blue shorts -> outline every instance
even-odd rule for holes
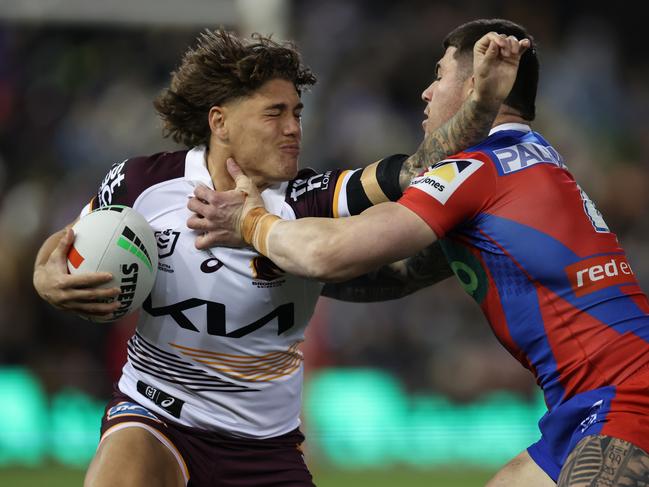
[[[612,385],[577,394],[546,413],[538,423],[542,436],[540,440],[529,447],[527,451],[533,460],[556,482],[559,476],[561,469],[570,453],[583,438],[590,435],[602,435],[621,439],[629,442],[645,451],[649,451],[649,373],[635,375],[618,385]]]

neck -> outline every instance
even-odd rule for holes
[[[531,124],[531,122],[521,117],[519,112],[505,105],[502,105],[492,125],[492,127],[507,123],[519,123],[529,125]]]
[[[235,184],[233,179],[228,172],[226,166],[226,161],[229,156],[230,155],[212,145],[206,152],[206,163],[214,188],[219,191],[227,191],[235,188]]]
[[[227,147],[212,142],[206,153],[206,163],[214,188],[218,191],[226,191],[234,189],[236,185],[233,179],[229,173],[226,166],[226,160],[231,157],[235,157]],[[254,175],[248,175],[261,192],[270,185]]]

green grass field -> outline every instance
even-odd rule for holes
[[[484,485],[494,472],[477,470],[443,469],[425,471],[421,470],[393,470],[347,471],[317,470],[313,473],[318,487],[356,487],[361,486],[384,487],[446,487],[478,487]],[[0,469],[0,485],[15,487],[68,487],[81,486],[83,481],[83,471],[56,466],[35,469],[15,468]]]

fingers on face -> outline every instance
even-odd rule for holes
[[[236,179],[237,176],[243,175],[243,174],[240,168],[233,158],[228,158],[226,162],[227,169],[231,176],[232,176]]]

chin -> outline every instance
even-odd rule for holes
[[[297,159],[291,161],[287,161],[280,166],[280,173],[281,181],[288,181],[295,178],[298,172],[298,163]]]

